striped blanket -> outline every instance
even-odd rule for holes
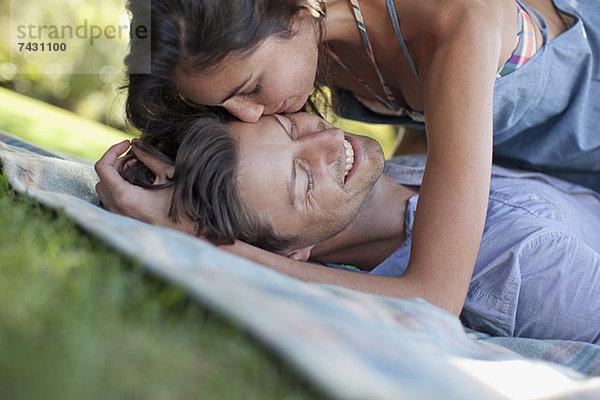
[[[517,338],[495,337],[465,329],[457,318],[419,299],[400,300],[361,293],[334,286],[303,283],[221,250],[205,242],[173,230],[147,224],[102,210],[94,188],[97,178],[91,164],[63,159],[4,134],[0,134],[0,161],[12,187],[49,207],[62,209],[84,229],[101,239],[127,257],[139,260],[152,273],[187,290],[194,298],[248,330],[267,347],[286,360],[331,398],[346,399],[503,399],[565,398],[574,399],[600,398],[600,347],[584,343],[561,341],[545,341]]]

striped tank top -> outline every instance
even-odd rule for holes
[[[370,93],[370,97],[354,93],[355,98],[372,111],[379,114],[395,116],[405,116],[416,122],[424,122],[424,114],[399,105],[384,78],[376,62],[373,50],[367,32],[362,14],[357,0],[350,0],[356,22],[368,57],[378,77],[384,96],[381,96],[354,72],[346,66],[340,58],[330,50],[327,51],[335,61],[352,76]],[[503,77],[516,70],[534,55],[537,48],[534,27],[534,21],[524,6],[517,2],[517,14],[519,30],[517,34],[515,49],[505,64],[500,67],[497,73],[497,77]],[[387,6],[396,35],[405,56],[418,83],[421,83],[418,74],[407,48],[401,32],[393,0],[386,0]]]

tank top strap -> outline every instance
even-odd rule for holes
[[[376,62],[373,51],[366,29],[363,17],[357,0],[350,0],[350,1],[357,24],[365,49],[366,53],[370,60],[377,75],[386,98],[385,100],[376,94],[367,84],[362,84],[373,94],[375,94],[377,99],[387,106],[387,108],[392,109],[397,108],[397,102],[385,80]]]
[[[417,81],[421,84],[419,77],[417,73],[416,68],[409,53],[401,31],[400,26],[395,7],[393,0],[386,0],[387,7],[398,41],[401,46],[405,56],[415,76]]]
[[[548,43],[548,32],[547,25],[545,21],[539,13],[526,4],[521,0],[516,0],[516,3],[524,9],[529,15],[535,18],[531,18],[541,31],[544,43]]]

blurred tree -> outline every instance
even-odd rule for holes
[[[89,0],[13,0],[0,3],[0,24],[3,28],[0,37],[0,85],[18,92],[78,113],[83,116],[120,128],[124,127],[123,109],[124,95],[118,88],[124,83],[124,72],[123,59],[127,52],[129,20],[124,0],[105,0],[101,2]],[[37,51],[19,51],[19,43],[37,43],[38,45],[51,43],[64,44],[67,51],[48,51],[47,45],[44,52],[39,46]],[[102,37],[93,39],[91,34],[98,35],[98,29],[102,30]],[[52,26],[56,28],[54,37],[51,32]]]

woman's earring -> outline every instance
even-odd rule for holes
[[[313,17],[319,19],[324,17],[326,13],[325,0],[306,0],[308,10]]]

